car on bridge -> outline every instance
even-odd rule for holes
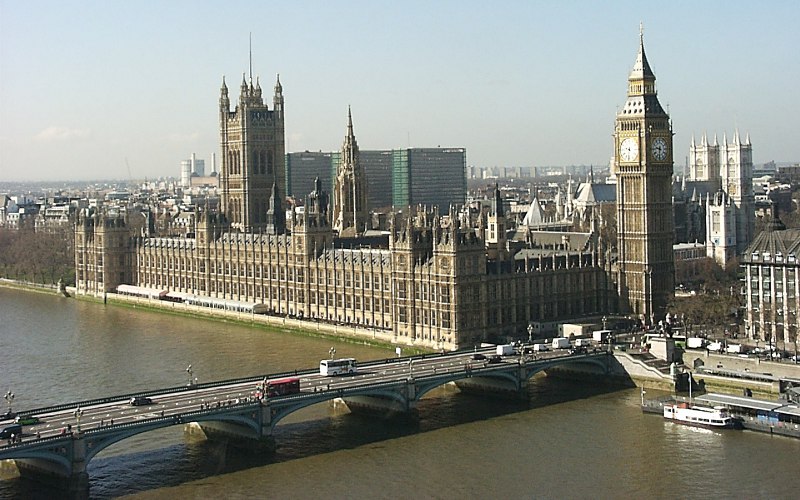
[[[498,355],[492,355],[490,357],[489,355],[487,362],[490,364],[502,363],[502,356]]]
[[[485,360],[487,359],[485,355],[481,353],[475,353],[472,357],[473,360]]]
[[[153,403],[152,399],[148,397],[142,396],[137,396],[130,399],[129,404],[132,406],[143,406],[152,405]]]
[[[35,416],[20,416],[15,419],[15,422],[21,425],[35,425],[41,422],[40,418]]]
[[[18,437],[22,434],[22,426],[18,424],[14,424],[5,427],[0,430],[0,438],[5,439],[13,437],[11,436]]]

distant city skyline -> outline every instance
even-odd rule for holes
[[[482,2],[464,1],[381,3],[358,1],[333,4],[317,1],[269,5],[233,1],[223,6],[212,2],[18,2],[0,0],[0,181],[26,181],[153,178],[180,175],[180,163],[194,152],[210,166],[211,154],[219,151],[218,91],[224,74],[235,104],[243,74],[249,73],[249,37],[252,32],[252,72],[269,96],[279,73],[286,101],[286,152],[337,151],[345,134],[348,104],[352,107],[355,132],[362,150],[414,147],[465,147],[469,166],[606,165],[613,153],[612,130],[617,109],[625,102],[627,79],[636,57],[640,21],[644,26],[645,50],[657,79],[659,98],[673,120],[676,171],[681,172],[692,136],[751,134],[754,163],[799,161],[800,153],[792,125],[800,107],[794,93],[800,74],[796,25],[800,7],[792,1],[767,2],[759,8],[744,2],[675,2],[643,5],[639,2]]]

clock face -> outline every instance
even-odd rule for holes
[[[655,160],[662,161],[667,158],[667,145],[666,141],[662,138],[656,138],[652,144],[652,153]]]
[[[622,160],[627,162],[634,161],[638,156],[638,144],[636,140],[632,138],[625,138],[620,145],[620,156]]]

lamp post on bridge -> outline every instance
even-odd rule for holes
[[[8,410],[6,414],[10,419],[13,415],[12,404],[15,397],[15,394],[10,390],[3,396],[6,401],[8,405]]]
[[[197,381],[197,378],[193,378],[193,369],[192,364],[189,364],[186,370],[188,377],[188,381],[187,386],[192,387],[190,386],[196,385]]]
[[[79,432],[79,434],[81,429],[80,426],[80,420],[83,414],[83,410],[79,407],[78,407],[74,410],[73,415],[75,416],[76,420],[76,424],[77,432]]]
[[[528,343],[531,344],[532,344],[532,335],[534,328],[532,324],[533,323],[529,323],[527,327],[528,339]]]
[[[334,358],[336,351],[335,347],[331,347],[329,350],[329,353],[330,359],[334,359]]]

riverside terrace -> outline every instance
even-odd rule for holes
[[[572,364],[590,365],[597,374],[610,374],[614,357],[609,352],[598,350],[580,353],[563,350],[527,355],[518,350],[512,355],[491,359],[495,349],[489,347],[476,350],[380,360],[359,365],[357,373],[349,376],[331,377],[321,375],[318,370],[263,375],[69,403],[51,407],[21,411],[19,417],[38,417],[39,423],[23,427],[22,437],[0,442],[0,460],[14,460],[22,474],[36,478],[55,479],[70,491],[77,492],[88,490],[87,464],[100,451],[113,444],[138,434],[173,425],[187,425],[201,429],[209,439],[221,438],[273,447],[272,432],[277,423],[286,416],[305,407],[340,397],[353,412],[362,410],[386,415],[413,412],[419,398],[434,388],[452,382],[462,389],[491,395],[520,396],[532,375],[551,367]],[[288,377],[298,377],[300,392],[283,396],[261,397],[255,389],[265,381]],[[151,403],[145,406],[130,405],[133,397],[147,397]],[[0,429],[14,422],[10,420],[0,423]]]

